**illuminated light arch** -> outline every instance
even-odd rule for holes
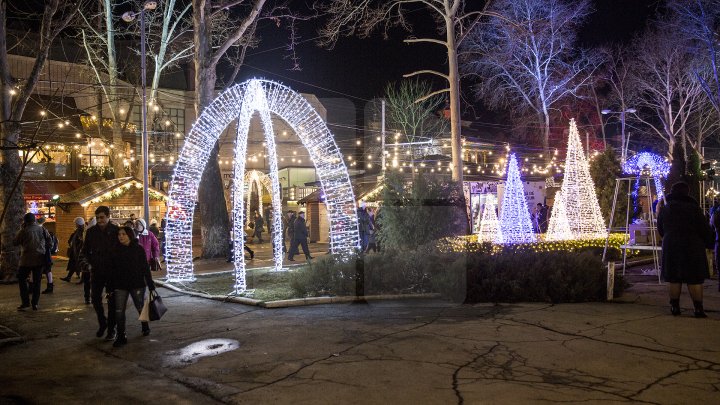
[[[272,190],[272,185],[270,176],[257,170],[250,170],[245,173],[244,178],[244,184],[247,188],[247,218],[252,219],[251,212],[251,197],[253,185],[256,185],[258,192],[258,211],[262,216],[263,208],[263,204],[262,200],[263,196],[263,189],[270,191]]]
[[[353,192],[343,157],[324,121],[311,105],[299,94],[287,87],[271,81],[253,79],[230,88],[219,95],[200,115],[187,136],[174,173],[169,192],[166,234],[167,281],[194,281],[192,255],[192,226],[199,185],[203,171],[220,134],[233,120],[237,120],[237,134],[234,155],[232,230],[235,276],[235,292],[240,293],[246,290],[243,230],[244,216],[244,177],[250,120],[255,112],[259,114],[264,130],[270,169],[271,188],[273,211],[272,224],[274,248],[275,270],[282,270],[282,222],[276,148],[271,116],[271,112],[284,120],[295,132],[307,150],[314,165],[326,198],[326,203],[330,225],[330,251],[334,254],[349,257],[359,245],[359,233]]]
[[[664,195],[664,190],[661,179],[667,177],[670,171],[670,164],[662,156],[648,152],[641,152],[628,159],[623,165],[623,170],[625,174],[644,175],[652,176],[656,187],[656,191],[659,196]]]

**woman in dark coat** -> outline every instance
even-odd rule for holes
[[[125,312],[129,295],[139,314],[143,308],[146,285],[152,291],[156,289],[150,272],[150,266],[146,258],[146,252],[139,244],[131,227],[126,226],[119,229],[118,234],[119,245],[116,251],[111,275],[108,287],[112,293],[112,297],[115,301],[115,315],[117,331],[114,347],[120,347],[127,343],[125,331]],[[142,322],[142,335],[147,336],[150,332],[148,322]]]
[[[703,307],[703,294],[702,285],[705,279],[709,277],[709,272],[705,249],[714,247],[714,235],[697,202],[689,196],[689,186],[682,181],[673,185],[670,194],[666,196],[666,204],[661,210],[658,217],[658,231],[663,238],[662,245],[662,277],[669,285],[671,313],[676,316],[680,314],[679,300],[683,283],[687,284],[687,288],[694,303],[695,316],[701,318],[706,317]]]

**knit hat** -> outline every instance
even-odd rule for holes
[[[148,232],[146,224],[144,220],[144,219],[141,218],[136,220],[135,225],[135,230],[137,231],[138,235],[143,235],[147,236]],[[142,230],[138,230],[138,226],[142,226]]]
[[[26,213],[23,218],[23,222],[27,224],[31,224],[36,222],[36,219],[35,214],[31,213]]]
[[[75,225],[78,226],[84,226],[85,224],[85,220],[81,217],[76,217],[74,220]]]
[[[150,225],[157,225],[157,219],[154,218],[150,220]]]

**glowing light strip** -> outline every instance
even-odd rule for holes
[[[168,198],[166,256],[169,281],[194,281],[192,257],[192,224],[200,178],[219,135],[234,119],[238,119],[238,135],[236,139],[234,185],[233,194],[233,234],[236,275],[235,292],[243,292],[245,288],[245,267],[243,249],[242,226],[244,222],[244,193],[243,180],[247,147],[247,134],[252,114],[259,110],[267,140],[272,136],[270,114],[276,114],[293,129],[309,152],[310,158],[314,164],[325,196],[330,226],[330,248],[332,253],[345,258],[352,256],[359,243],[359,234],[353,191],[344,161],[331,133],[320,116],[303,97],[289,88],[273,82],[254,79],[232,87],[221,94],[204,110],[189,132],[175,169]],[[275,262],[282,261],[280,194],[274,141],[268,142],[273,200],[275,213],[272,220]]]

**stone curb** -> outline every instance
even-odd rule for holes
[[[362,297],[350,296],[322,297],[314,297],[293,299],[272,301],[265,301],[257,300],[245,297],[239,297],[215,295],[183,290],[168,283],[154,279],[155,284],[176,292],[195,297],[225,302],[231,302],[271,309],[315,305],[356,302],[387,300],[410,299],[436,299],[441,297],[440,293],[411,294],[377,295],[370,295]]]
[[[17,333],[11,329],[4,326],[0,324],[0,348],[1,348],[7,345],[23,343],[24,339]]]
[[[341,303],[386,300],[411,299],[433,299],[440,298],[442,294],[436,293],[427,293],[425,294],[407,294],[385,295],[370,295],[361,297],[353,296],[321,297],[316,297],[293,299],[263,302],[259,305],[266,308],[281,308],[302,306]]]
[[[202,293],[183,290],[168,283],[158,280],[154,280],[155,284],[176,292],[191,296],[225,302],[232,302],[239,303],[247,305],[256,306],[260,306],[264,301],[256,300],[244,297],[237,297],[217,295],[213,295]]]

